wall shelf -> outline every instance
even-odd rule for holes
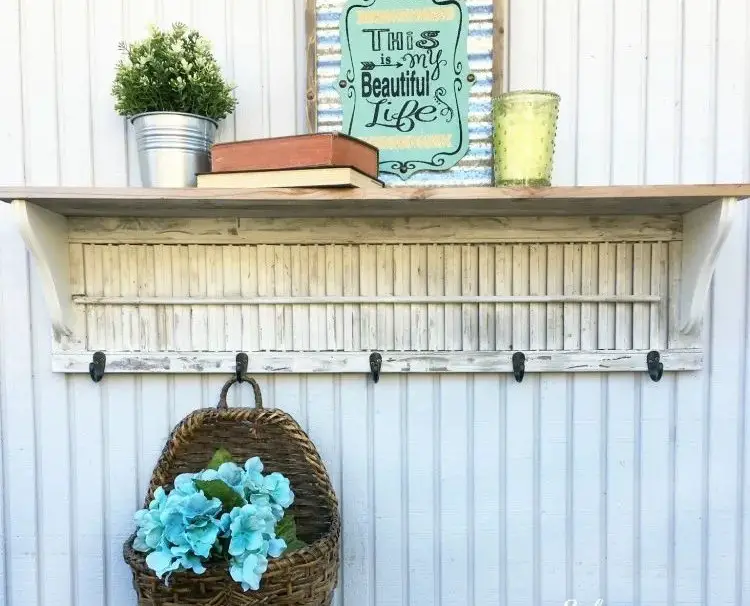
[[[700,329],[716,260],[735,217],[739,201],[750,197],[750,184],[693,185],[525,188],[452,187],[432,188],[239,190],[114,188],[0,188],[0,200],[10,203],[22,237],[37,262],[55,333],[54,370],[61,372],[87,372],[93,351],[106,349],[110,372],[222,372],[232,366],[234,350],[248,351],[254,372],[367,372],[367,350],[383,352],[383,372],[509,372],[513,350],[526,351],[528,372],[622,371],[644,370],[647,352],[659,349],[666,371],[701,368]]]
[[[138,217],[357,217],[398,216],[594,216],[621,215],[683,215],[724,198],[745,198],[750,196],[750,185],[712,185],[592,186],[533,188],[456,187],[422,188],[399,187],[376,189],[341,188],[337,189],[223,189],[73,188],[38,187],[22,188],[0,188],[0,200],[23,200],[63,216]]]

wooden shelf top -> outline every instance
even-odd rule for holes
[[[408,187],[390,187],[379,189],[336,188],[322,189],[168,189],[152,188],[0,187],[0,199],[6,202],[21,199],[65,216],[182,217],[247,217],[480,216],[665,215],[680,215],[721,198],[750,198],[750,184],[708,184],[701,185],[591,186],[536,188],[464,187],[414,188]]]

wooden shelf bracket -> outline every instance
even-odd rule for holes
[[[686,334],[695,334],[701,326],[711,283],[721,249],[728,235],[739,208],[738,199],[734,197],[727,197],[693,210],[684,215],[682,266],[682,278],[680,298],[680,330]]]
[[[91,372],[92,353],[106,353],[107,372],[226,372],[235,361],[232,351],[240,330],[253,351],[250,372],[375,372],[363,351],[381,350],[379,373],[408,372],[514,372],[518,380],[524,372],[578,372],[647,371],[657,381],[663,371],[702,369],[701,330],[713,275],[742,200],[750,198],[750,184],[735,185],[550,188],[536,191],[497,188],[387,189],[383,191],[199,190],[0,188],[0,200],[9,202],[18,230],[34,259],[55,337],[53,368],[56,372]],[[446,336],[437,349],[414,339],[408,318],[409,306],[423,306]],[[394,267],[403,262],[401,245],[417,247],[392,287],[380,288],[380,258],[391,258]],[[594,309],[604,332],[616,330],[632,335],[632,344],[605,336],[591,339],[581,315]],[[289,337],[296,316],[313,326],[309,342]],[[512,353],[523,345],[509,335],[530,334],[533,321],[545,339],[530,339],[524,352]],[[570,315],[576,336],[569,339],[559,331]],[[438,252],[437,270],[426,270],[427,256]],[[433,242],[452,245],[429,253],[424,246]],[[239,268],[258,282],[244,284]],[[387,306],[393,306],[389,342]],[[283,328],[280,339],[273,331],[274,322]],[[443,316],[454,328],[440,328]],[[526,276],[516,284],[514,270]],[[322,308],[328,318],[321,329]]]
[[[11,204],[12,212],[21,235],[28,249],[34,257],[41,280],[44,294],[50,315],[55,338],[58,342],[62,337],[72,335],[72,301],[70,281],[68,236],[67,219],[63,216],[22,200],[13,200]]]

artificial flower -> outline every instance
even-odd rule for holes
[[[271,497],[275,503],[284,508],[289,507],[293,502],[294,498],[294,494],[290,488],[290,481],[284,476],[277,472],[273,472],[264,478],[263,485],[263,491]]]
[[[168,583],[170,575],[176,570],[191,570],[199,575],[206,571],[206,562],[218,555],[227,554],[229,570],[233,579],[241,584],[244,591],[258,589],[269,558],[279,558],[288,548],[288,540],[297,545],[291,517],[288,524],[284,510],[294,502],[294,495],[288,479],[278,471],[263,476],[263,464],[258,457],[249,458],[242,467],[228,460],[230,453],[222,453],[223,462],[212,460],[211,466],[196,473],[182,473],[175,478],[173,489],[168,492],[162,487],[157,488],[148,507],[140,510],[134,516],[137,527],[133,548],[147,553],[146,563],[157,575]],[[282,535],[277,537],[277,526]]]
[[[239,556],[247,552],[256,552],[263,547],[264,539],[274,537],[274,527],[276,521],[269,507],[263,507],[252,504],[248,504],[240,508],[234,508],[231,513],[229,555]]]
[[[239,495],[244,497],[244,473],[243,469],[233,462],[226,462],[221,464],[217,470],[213,469],[207,469],[195,475],[194,479],[206,481],[221,480],[238,493]]]
[[[184,495],[196,494],[197,490],[193,481],[196,474],[188,473],[184,473],[177,476],[174,481],[174,492]]]
[[[178,558],[175,558],[169,549],[159,549],[148,554],[146,558],[146,563],[156,574],[158,578],[162,578],[166,574],[175,570],[179,567],[180,563]]]
[[[245,469],[244,486],[247,493],[251,495],[262,491],[263,487],[264,478],[262,474],[263,469],[263,465],[259,458],[260,457],[252,457],[246,461],[244,468]]]
[[[267,570],[268,562],[266,558],[262,555],[253,553],[249,553],[241,558],[233,558],[230,568],[230,574],[233,580],[241,584],[243,591],[247,591],[249,589],[258,590],[263,573]]]

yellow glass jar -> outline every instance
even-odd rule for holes
[[[493,148],[494,182],[496,186],[550,186],[553,167],[554,152],[559,110],[560,95],[549,91],[531,91],[509,92],[493,98]]]

